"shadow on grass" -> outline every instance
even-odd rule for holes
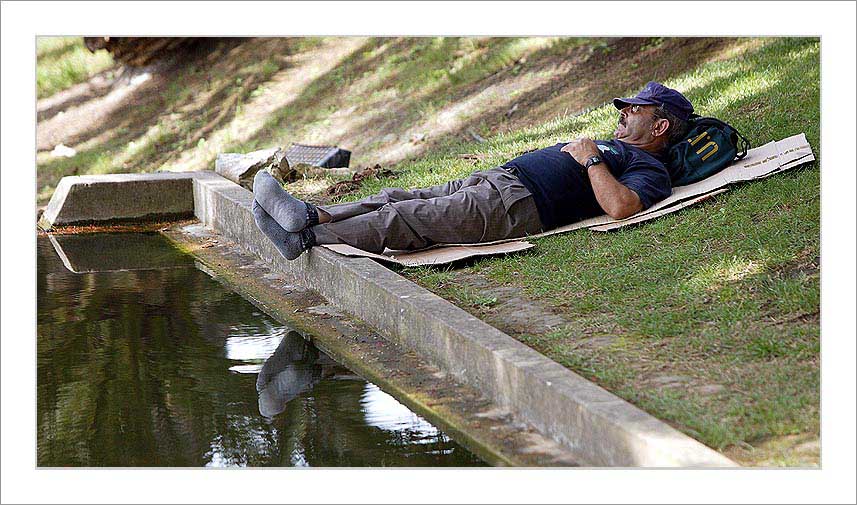
[[[52,158],[39,166],[39,186],[55,184],[61,176],[81,173],[146,172],[155,170],[206,135],[228,124],[235,116],[236,108],[248,98],[254,90],[278,72],[289,67],[285,57],[303,47],[292,39],[265,39],[259,44],[244,44],[244,39],[204,39],[176,60],[163,63],[151,69],[152,78],[123,97],[120,106],[112,110],[100,121],[94,123],[66,141],[71,146],[91,142],[91,147],[82,150],[73,158]],[[198,100],[198,94],[207,94],[206,100]],[[219,75],[212,75],[212,69],[216,66]],[[93,160],[99,160],[101,165],[92,165]]]
[[[108,77],[117,70],[110,68],[98,73],[91,78],[89,82],[76,85],[69,89],[61,91],[51,97],[44,99],[44,103],[49,103],[51,104],[37,111],[37,122],[47,121],[63,111],[83,104],[89,101],[101,98],[109,94],[114,88],[114,84],[108,81]]]
[[[772,97],[792,96],[792,104],[805,104],[807,100],[818,102],[818,92],[811,86],[795,86],[796,81],[803,71],[818,77],[817,54],[811,50],[812,39],[782,39],[768,44],[748,57],[741,56],[743,63],[740,67],[725,71],[718,77],[698,86],[692,85],[686,94],[694,101],[698,113],[719,117],[731,123],[748,136],[755,146],[805,130],[813,146],[817,148],[818,130],[817,109],[815,115],[805,107],[778,107]],[[673,80],[683,75],[693,75],[700,62],[727,44],[732,39],[699,39],[690,44],[675,46],[668,41],[658,48],[639,51],[639,55],[633,57],[630,64],[639,69],[655,68],[653,80],[658,73]],[[490,145],[528,143],[564,136],[568,138],[585,128],[594,129],[599,138],[611,138],[615,118],[610,114],[610,120],[593,123],[592,113],[564,117],[544,126],[538,126],[502,136]],[[626,73],[621,79],[612,78],[599,87],[586,83],[565,86],[562,95],[581,94],[591,97],[583,103],[606,103],[613,97],[635,92],[635,86],[643,85],[637,73]],[[555,79],[573,81],[574,74],[595,71],[591,66],[603,64],[598,60],[592,63],[588,61]],[[750,92],[732,91],[753,80],[763,81]],[[544,95],[558,84],[551,82],[529,95],[535,96]],[[463,127],[477,126],[491,116],[489,111]],[[663,69],[664,61],[678,60],[669,72]],[[632,53],[647,45],[641,40],[636,48],[632,46],[625,52]],[[707,64],[727,67],[731,61]],[[611,74],[621,70],[607,67],[604,73]],[[794,47],[792,51],[782,54],[783,47]],[[624,66],[629,63],[620,57],[618,63]],[[765,59],[764,67],[759,67]]]
[[[350,122],[349,127],[332,138],[330,142],[346,142],[397,131],[406,125],[414,123],[425,114],[425,108],[454,101],[463,96],[453,94],[444,84],[450,78],[449,67],[452,55],[463,50],[464,38],[376,38],[370,40],[328,72],[306,87],[297,98],[274,113],[259,132],[240,146],[246,150],[271,141],[270,132],[281,130],[292,124],[306,124],[323,119],[343,104],[337,99],[340,88],[348,88],[358,81],[377,79],[370,85],[360,89],[362,101],[370,103],[377,111],[366,111],[364,117]],[[495,65],[515,42],[515,39],[501,38],[486,42],[481,62]],[[393,100],[384,97],[391,93],[397,96]],[[470,94],[480,89],[470,86]],[[391,90],[390,83],[395,83]]]

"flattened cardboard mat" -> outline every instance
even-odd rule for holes
[[[730,184],[763,178],[815,160],[812,150],[805,136],[801,133],[779,141],[773,141],[749,151],[747,156],[708,178],[693,184],[674,188],[671,196],[647,209],[625,219],[617,220],[604,215],[581,221],[526,238],[536,238],[584,228],[602,232],[645,221],[685,208],[727,191]],[[475,256],[510,253],[530,249],[534,244],[519,238],[486,243],[438,245],[417,251],[401,251],[387,250],[382,254],[375,254],[342,244],[322,245],[327,248],[343,255],[367,257],[406,266],[439,265]]]

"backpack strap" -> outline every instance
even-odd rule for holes
[[[751,149],[751,144],[748,139],[741,134],[736,128],[732,128],[741,140],[738,147],[740,152],[736,155],[736,159],[740,160],[746,156],[749,149]]]

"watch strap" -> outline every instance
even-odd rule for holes
[[[586,162],[584,166],[587,169],[594,165],[599,164],[603,162],[603,159],[599,156],[596,155],[589,158]]]

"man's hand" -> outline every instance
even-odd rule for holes
[[[600,156],[600,152],[596,144],[592,139],[583,137],[570,142],[561,148],[561,151],[569,154],[581,165],[585,165],[586,161],[593,156]]]

